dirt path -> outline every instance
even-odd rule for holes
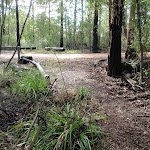
[[[49,59],[51,58],[56,59],[56,55],[59,59],[76,59],[80,58],[78,59],[89,58],[107,58],[108,56],[108,54],[106,53],[96,53],[92,54],[94,53],[90,54],[92,53],[88,54],[55,54],[57,55],[53,54],[48,54],[42,53],[38,54],[30,53],[21,53],[22,56],[31,56],[36,59]],[[12,53],[8,52],[4,52],[0,55],[0,59],[9,59],[12,55]],[[124,57],[124,53],[122,53],[122,57]],[[17,58],[17,54],[16,54],[14,58]]]
[[[32,54],[34,60],[40,62],[45,69],[46,73],[50,75],[51,79],[58,78],[57,83],[58,87],[62,89],[64,87],[63,78],[64,78],[65,83],[67,90],[73,89],[77,88],[81,86],[87,88],[89,92],[93,95],[95,100],[88,103],[93,103],[91,110],[93,118],[97,114],[101,114],[106,115],[108,119],[106,120],[95,119],[96,124],[106,132],[113,136],[115,139],[109,139],[110,149],[113,150],[150,150],[150,94],[142,92],[136,92],[129,90],[125,83],[120,79],[111,78],[106,75],[105,67],[106,61],[100,61],[94,69],[94,62],[97,61],[97,62],[101,59],[107,58],[107,54],[100,53],[98,54],[58,54],[57,56],[61,64],[62,76],[60,72],[60,67],[55,55],[51,54]],[[6,59],[10,56],[9,55],[5,56],[1,54],[1,58]]]
[[[106,132],[110,133],[116,140],[109,140],[111,150],[150,150],[150,94],[140,92],[136,92],[129,90],[125,83],[120,79],[111,78],[106,75],[105,67],[106,61],[100,61],[97,65],[95,69],[93,63],[100,60],[99,58],[105,58],[103,57],[99,57],[95,58],[86,59],[88,58],[80,59],[82,58],[74,59],[60,59],[61,68],[63,77],[65,81],[66,89],[74,89],[81,86],[87,88],[90,93],[95,97],[96,101],[90,103],[94,103],[94,107],[91,108],[93,115],[98,113],[106,115],[108,118],[108,120],[102,121],[98,119],[96,121],[97,125],[103,129]],[[45,62],[41,60],[47,73],[52,75],[52,78],[58,77],[58,84],[61,88],[64,86],[59,66],[56,60],[48,60]]]

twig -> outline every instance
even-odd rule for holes
[[[66,85],[63,74],[62,75],[62,70],[60,62],[58,56],[57,58],[57,54],[53,51],[54,54],[57,59],[57,61],[59,65],[60,70],[63,82],[66,92],[68,98],[68,93]]]
[[[32,148],[33,148],[39,134],[41,130],[44,120],[42,120],[38,126],[38,129],[33,140],[28,149],[28,150],[32,150]],[[46,114],[46,111],[43,116],[43,119]]]
[[[58,78],[56,78],[51,85],[50,88],[51,89],[56,81],[57,81]]]

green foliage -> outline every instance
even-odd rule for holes
[[[87,98],[89,94],[87,90],[81,87],[75,97],[70,98],[70,101],[65,104],[62,106],[58,106],[53,103],[49,100],[49,104],[48,105],[49,107],[44,106],[41,111],[39,115],[46,113],[45,117],[41,120],[39,117],[38,121],[31,130],[29,139],[27,143],[28,147],[34,139],[36,134],[38,131],[38,122],[39,122],[43,121],[43,125],[38,135],[38,137],[35,143],[34,149],[37,150],[37,149],[44,150],[48,149],[55,150],[55,149],[62,150],[83,150],[100,149],[104,149],[108,148],[108,144],[106,140],[106,136],[109,136],[101,130],[101,129],[96,126],[94,126],[91,117],[87,120],[84,119],[88,113],[86,106],[84,108],[82,100]],[[13,138],[15,139],[19,139],[14,141],[15,145],[20,146],[23,144],[23,140],[27,133],[27,131],[33,122],[33,119],[35,114],[34,112],[31,116],[29,121],[21,123],[21,124],[16,126],[9,131],[10,134],[12,134],[10,132],[14,132],[15,129],[17,129],[16,133],[16,137]]]
[[[10,66],[7,70],[3,67],[5,66],[1,67],[3,66],[0,66],[0,86],[6,87],[10,87],[11,84],[16,82],[18,78],[22,72],[15,72]]]
[[[41,76],[40,72],[35,71],[33,72],[25,72],[16,83],[11,84],[11,91],[14,96],[20,95],[25,99],[31,99],[31,100],[36,98],[39,97],[40,97],[47,94],[48,92],[48,88],[47,90],[48,83],[47,79],[42,76]]]

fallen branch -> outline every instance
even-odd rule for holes
[[[27,61],[31,63],[36,67],[37,67],[41,74],[46,78],[50,78],[49,75],[45,74],[45,72],[43,68],[42,67],[39,62],[36,62],[32,60],[28,59],[24,57],[23,57],[20,59]]]
[[[132,89],[136,91],[137,89],[141,89],[139,90],[144,91],[144,89],[140,86],[138,84],[135,80],[132,79],[125,75],[123,76],[126,81],[132,86]]]
[[[25,69],[25,71],[30,70],[16,65],[14,64],[12,65],[11,66],[11,67],[17,70],[19,70],[24,71]]]
[[[39,135],[44,121],[42,119],[38,126],[38,129],[35,135],[33,140],[28,149],[28,150],[32,150]],[[43,119],[45,117],[46,113],[46,111],[43,116]]]
[[[61,47],[45,47],[45,50],[50,51],[48,50],[57,51],[65,51],[65,48]]]

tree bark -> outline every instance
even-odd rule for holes
[[[98,46],[98,33],[97,35],[98,29],[98,9],[97,2],[95,2],[95,6],[94,15],[94,20],[93,33],[93,50],[92,48],[93,53],[94,53],[98,52],[98,48],[97,50]]]
[[[137,26],[139,31],[139,40],[138,38],[139,42],[141,55],[140,68],[140,74],[141,72],[140,80],[142,84],[143,81],[143,53],[142,40],[141,41],[142,37],[141,33],[142,35],[141,26],[141,17],[140,8],[140,4],[139,0],[136,0],[137,6],[137,16],[138,22]]]
[[[98,47],[101,48],[101,22],[102,18],[101,20],[102,12],[102,6],[103,5],[99,4],[99,28],[98,32],[99,30],[98,41]]]
[[[92,26],[91,21],[92,21],[91,16],[91,10],[89,10],[88,18],[89,22],[89,48],[91,52],[92,50],[92,49],[91,42],[92,44],[91,35]]]
[[[77,0],[75,0],[75,4],[74,13],[74,31],[73,35],[74,43],[74,50],[76,47],[76,20],[77,6]]]
[[[111,26],[112,20],[112,0],[109,0],[109,39],[110,37]]]
[[[83,16],[83,0],[81,0],[81,6],[82,16],[81,25],[80,23],[81,29],[81,50],[83,50],[83,44],[84,40],[83,31],[83,20],[84,22],[83,18],[84,14]]]
[[[17,29],[16,27],[17,33],[17,46],[20,46],[20,39],[19,26],[19,18],[18,5],[18,0],[14,0],[16,1],[16,25]]]
[[[126,50],[126,52],[131,45],[132,45],[132,41],[134,40],[133,34],[134,30],[134,26],[135,14],[136,3],[135,0],[131,0],[130,3],[130,7],[129,22],[127,32],[127,37]]]
[[[113,14],[113,20],[111,25],[110,38],[110,45],[108,59],[108,74],[109,76],[113,76],[115,77],[120,75],[121,73],[121,39],[122,23],[122,16],[123,6],[124,0],[119,0],[121,1],[115,0],[113,2],[114,13]]]
[[[51,9],[51,0],[49,0],[49,37],[50,35],[51,25],[50,20],[51,22],[51,15],[50,17]]]
[[[33,22],[34,22],[35,22],[34,9],[34,0],[32,0],[32,16]],[[32,34],[33,40],[33,45],[35,41],[35,27],[34,23],[33,24],[33,30],[32,28],[33,32],[33,36]]]
[[[61,0],[61,21],[60,34],[60,47],[63,47],[63,0]]]
[[[2,22],[0,30],[0,55],[1,53],[2,42],[3,32],[5,21],[7,8],[7,0],[6,2],[6,10],[4,15],[3,13],[5,12],[2,12]],[[4,1],[3,0],[2,5],[3,5],[4,5]],[[1,6],[3,7],[5,6],[3,6]]]

